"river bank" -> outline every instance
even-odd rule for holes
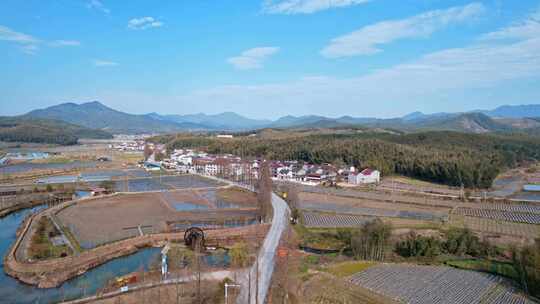
[[[34,285],[40,288],[48,288],[57,287],[67,280],[80,275],[95,267],[117,258],[132,254],[143,248],[152,247],[158,247],[170,241],[183,241],[184,233],[180,232],[144,235],[128,239],[86,250],[77,255],[38,261],[29,261],[22,258],[18,251],[35,228],[33,224],[38,222],[40,217],[54,215],[61,210],[81,201],[70,201],[33,214],[23,222],[15,241],[4,257],[4,271],[9,275],[27,284]],[[253,225],[239,228],[233,228],[210,230],[206,233],[208,239],[223,243],[240,236],[251,235],[259,233],[268,228],[264,225]]]

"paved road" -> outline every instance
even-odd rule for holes
[[[237,300],[237,304],[263,304],[268,293],[275,265],[275,258],[281,237],[288,225],[290,210],[286,202],[274,193],[272,195],[273,218],[271,223],[271,227],[266,236],[257,256],[257,260],[249,270],[236,272],[237,281],[241,286],[241,290]],[[222,279],[226,277],[233,277],[234,272],[222,271],[211,274],[207,279]],[[69,303],[84,303],[91,299],[95,299],[95,297],[91,297]],[[172,279],[165,282],[161,282],[156,284],[168,284],[173,283],[179,279]],[[113,296],[121,293],[117,291],[106,296]],[[220,179],[214,177],[214,179],[233,184],[229,181]],[[194,278],[182,278],[178,281],[186,281]],[[251,187],[243,185],[236,185],[250,189]],[[150,286],[139,286],[137,288],[147,288]]]
[[[281,236],[287,227],[290,210],[285,201],[275,194],[272,194],[273,217],[271,227],[265,238],[262,246],[257,257],[257,261],[250,269],[248,274],[244,274],[244,277],[239,282],[242,286],[240,294],[237,300],[237,304],[262,304],[267,296],[275,264],[275,257]]]

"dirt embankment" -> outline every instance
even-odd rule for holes
[[[177,233],[165,233],[141,236],[125,240],[102,246],[83,252],[79,255],[40,261],[22,261],[17,258],[17,250],[21,244],[25,234],[28,233],[33,222],[37,221],[40,216],[43,216],[52,209],[61,208],[61,206],[57,206],[34,215],[25,221],[16,241],[8,253],[4,258],[4,269],[7,274],[27,284],[36,285],[40,288],[50,288],[59,286],[65,281],[76,276],[84,273],[90,269],[105,263],[110,260],[134,253],[141,248],[153,246],[159,246],[168,241],[182,241],[184,236],[183,232]],[[269,226],[265,225],[245,226],[247,227],[213,230],[207,231],[207,238],[221,244],[225,243],[228,239],[235,239],[239,237],[247,237],[255,234],[259,235],[266,232]]]
[[[19,262],[12,256],[6,256],[4,268],[7,274],[20,280],[28,284],[36,285],[40,288],[47,288],[56,287],[65,281],[71,278],[84,273],[90,269],[105,263],[110,260],[134,253],[141,248],[153,246],[158,246],[168,241],[179,241],[183,240],[183,233],[172,233],[168,234],[162,234],[142,236],[108,245],[102,246],[95,249],[84,252],[80,255],[50,260],[35,262]],[[222,229],[209,231],[207,236],[210,240],[222,238],[221,245],[226,241],[226,236],[235,239],[240,236],[247,236],[253,233],[256,227],[245,227],[243,228]],[[258,229],[266,229],[266,227],[262,226]]]

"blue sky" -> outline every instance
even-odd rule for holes
[[[154,112],[172,114],[235,112],[255,118],[274,118],[284,115],[316,114],[336,117],[342,115],[392,117],[418,110],[428,113],[443,111],[463,111],[496,107],[503,104],[523,104],[540,103],[540,1],[359,0],[272,0],[229,1],[221,0],[146,1],[80,0],[4,0],[0,12],[0,115],[14,115],[63,102],[81,102],[98,100],[111,107],[132,113]]]

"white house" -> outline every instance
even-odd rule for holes
[[[379,183],[380,181],[380,173],[378,170],[374,170],[367,168],[362,171],[357,173],[358,172],[350,172],[349,176],[348,177],[348,182],[351,184],[360,184]]]

